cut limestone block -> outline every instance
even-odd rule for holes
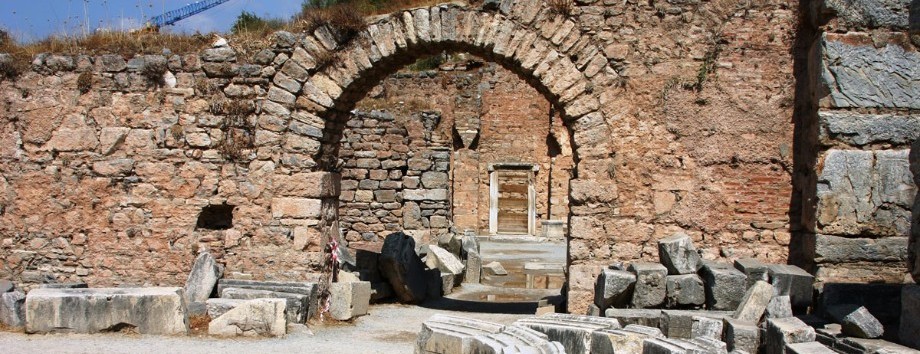
[[[472,353],[535,353],[558,354],[565,353],[561,343],[550,341],[545,334],[523,327],[513,325],[507,326],[499,333],[490,333],[477,335],[473,338]]]
[[[662,311],[657,309],[626,309],[610,308],[605,311],[605,317],[616,319],[621,325],[638,325],[658,328]]]
[[[262,298],[249,300],[235,307],[209,323],[208,334],[218,336],[268,336],[281,337],[286,333],[287,323],[285,319],[285,309],[287,301],[283,299]]]
[[[692,338],[694,317],[706,317],[720,320],[725,317],[730,316],[731,312],[703,311],[665,310],[662,310],[662,315],[659,323],[659,327],[668,338],[677,338],[688,339]]]
[[[709,262],[705,262],[701,269],[701,274],[705,283],[707,306],[709,310],[722,310],[733,311],[738,307],[745,292],[746,276],[742,273],[728,264]]]
[[[818,342],[812,342],[787,344],[785,349],[785,353],[794,354],[834,354],[838,353]]]
[[[816,338],[815,330],[800,319],[793,317],[778,319],[767,319],[766,334],[764,340],[765,354],[781,354],[785,353],[786,345],[798,343],[813,342]]]
[[[706,349],[706,353],[713,354],[728,354],[727,348],[727,344],[718,339],[705,336],[701,336],[692,339],[689,341],[695,344]]]
[[[727,345],[727,350],[731,351],[742,350],[751,353],[757,353],[760,346],[760,329],[755,322],[739,320],[729,317],[723,318],[723,340]]]
[[[769,265],[771,282],[774,288],[775,295],[786,295],[790,296],[791,304],[794,310],[800,310],[812,305],[813,299],[813,288],[814,276],[796,266],[790,265]]]
[[[769,269],[768,265],[756,259],[748,258],[743,259],[739,259],[734,262],[734,267],[746,275],[747,279],[747,283],[746,285],[748,288],[754,285],[757,281],[764,281],[769,282]]]
[[[247,300],[269,298],[278,298],[286,301],[286,321],[293,323],[304,323],[309,319],[308,315],[310,311],[310,299],[309,295],[282,292],[265,290],[232,288],[224,288],[221,294],[221,298]]]
[[[723,330],[723,318],[713,318],[702,316],[691,316],[691,338],[693,339],[701,337],[706,337],[716,339],[721,339]]]
[[[203,252],[197,256],[193,264],[185,285],[185,292],[188,302],[205,302],[213,292],[216,285],[222,274],[222,269],[211,254],[208,252]]]
[[[627,271],[604,269],[598,276],[595,287],[595,303],[602,312],[610,307],[625,307],[631,297],[636,280],[636,276],[632,273]]]
[[[415,250],[415,242],[413,238],[403,233],[399,232],[387,236],[384,241],[378,263],[381,275],[388,280],[400,301],[407,303],[417,303],[424,300],[428,292],[429,278],[426,274],[424,265]]]
[[[464,282],[471,283],[480,283],[481,278],[482,266],[482,260],[480,254],[477,252],[468,252],[465,267]]]
[[[544,316],[519,320],[514,324],[532,329],[547,335],[550,340],[560,342],[565,349],[565,353],[576,354],[588,354],[591,347],[592,333],[600,330],[620,328],[619,322],[614,319],[599,317],[561,314],[548,314]]]
[[[860,338],[877,338],[883,336],[884,330],[882,325],[864,306],[850,305],[839,305],[831,308],[828,311],[831,315],[842,327],[842,333],[849,336]]]
[[[695,248],[690,237],[683,233],[678,233],[672,236],[662,239],[658,241],[659,258],[664,266],[667,267],[669,274],[673,275],[682,274],[693,274],[697,272],[700,266],[700,256],[698,252]]]
[[[25,318],[24,307],[26,296],[22,291],[15,290],[17,291],[12,291],[0,293],[0,324],[12,328],[22,328],[25,324]]]
[[[666,277],[666,306],[670,308],[698,308],[705,304],[705,289],[703,281],[701,277],[695,274],[688,274],[686,275],[670,275]]]
[[[920,285],[915,284],[903,285],[901,293],[901,308],[899,334],[902,343],[915,349],[920,349]]]
[[[670,338],[649,338],[644,341],[643,354],[708,354],[711,352],[708,349],[697,344],[685,340]]]
[[[656,335],[643,331],[628,330],[625,328],[621,330],[600,330],[592,333],[591,348],[590,353],[611,353],[642,354],[645,339],[650,338],[664,338],[659,331]]]
[[[759,322],[767,308],[773,296],[773,286],[766,282],[758,280],[755,284],[748,289],[733,316],[736,319]]]
[[[188,334],[188,324],[185,306],[184,292],[182,288],[155,288],[106,288],[84,289],[35,289],[29,292],[25,300],[26,329],[27,333],[47,333],[58,332],[81,333],[94,333],[121,330],[134,327],[141,334]]]
[[[630,265],[628,270],[636,275],[636,282],[633,293],[631,304],[633,308],[651,308],[658,307],[664,303],[666,292],[666,277],[668,272],[667,268],[658,263],[642,262],[635,262]]]
[[[365,315],[368,313],[371,289],[370,282],[363,281],[357,282],[344,282],[332,283],[329,288],[330,294],[330,305],[329,312],[332,317],[338,320],[343,321]]]
[[[438,269],[443,273],[447,273],[456,276],[462,275],[464,270],[464,266],[460,260],[452,253],[436,245],[429,245],[429,251],[426,260],[426,265],[432,269]]]
[[[765,312],[767,318],[784,318],[793,316],[793,312],[791,306],[791,301],[789,296],[773,296],[768,304],[767,308]]]
[[[496,334],[501,332],[506,326],[490,322],[445,315],[435,315],[424,322],[417,338],[415,353],[473,353],[474,337],[485,334]]]
[[[501,276],[508,275],[508,273],[502,265],[502,264],[496,261],[494,261],[482,266],[483,272],[487,275],[497,276]]]
[[[214,298],[206,300],[207,315],[212,319],[217,318],[224,314],[230,310],[249,300],[239,299]]]

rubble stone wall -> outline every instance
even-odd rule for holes
[[[872,282],[901,283],[905,281],[912,208],[917,188],[907,160],[911,142],[919,136],[920,80],[920,55],[917,51],[918,39],[907,32],[910,1],[856,1],[850,3],[826,0],[812,2],[811,22],[813,38],[808,38],[810,49],[807,64],[809,87],[801,101],[811,108],[798,118],[816,122],[802,130],[803,143],[799,144],[810,155],[802,165],[807,173],[795,183],[804,186],[801,247],[819,282]]]
[[[319,276],[323,241],[339,235],[340,160],[350,109],[382,80],[417,58],[439,52],[468,52],[499,64],[540,92],[560,118],[572,148],[573,171],[569,186],[569,311],[583,313],[591,301],[597,272],[613,261],[656,260],[655,240],[682,230],[691,236],[706,259],[759,258],[768,262],[784,262],[802,243],[790,242],[790,229],[801,225],[792,186],[795,80],[793,73],[798,5],[797,1],[696,1],[692,2],[578,1],[569,16],[558,15],[541,0],[505,0],[497,10],[470,9],[449,5],[412,10],[373,19],[370,26],[348,42],[325,27],[308,34],[275,33],[270,47],[246,61],[230,47],[213,48],[197,55],[125,58],[38,56],[31,72],[0,85],[2,96],[0,214],[2,274],[24,283],[83,279],[93,286],[125,284],[181,284],[197,250],[209,248],[230,273],[247,272],[260,279],[299,279]],[[203,206],[234,205],[232,229],[211,231],[195,225]],[[89,72],[93,85],[84,94],[79,76]],[[468,129],[474,123],[465,118],[455,123]],[[334,52],[335,62],[320,61]],[[532,119],[548,123],[547,114]]]

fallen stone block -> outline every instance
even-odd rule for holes
[[[723,318],[723,340],[727,346],[727,350],[732,351],[740,350],[752,353],[757,353],[760,346],[760,337],[761,331],[756,322],[735,319],[730,317]]]
[[[657,309],[626,309],[610,308],[605,311],[605,317],[615,319],[622,325],[638,325],[658,328],[662,311]]]
[[[743,273],[744,273],[747,278],[746,288],[748,288],[754,285],[758,281],[762,281],[769,282],[769,269],[768,265],[756,259],[750,258],[746,258],[744,259],[739,259],[734,262],[734,267]]]
[[[901,311],[899,304],[903,303],[901,297],[905,284],[892,284],[874,283],[870,284],[848,283],[824,283],[816,303],[814,313],[829,319],[834,317],[827,310],[835,306],[851,304],[865,307],[884,325],[893,325],[899,322]]]
[[[666,277],[666,298],[665,305],[670,308],[698,308],[705,304],[705,289],[703,281],[701,277],[695,274],[689,274],[685,275],[670,275]]]
[[[799,343],[787,344],[785,349],[785,353],[792,354],[834,354],[838,353],[818,342],[813,341],[811,342]]]
[[[791,306],[791,301],[789,296],[773,296],[768,304],[765,312],[767,318],[784,318],[793,316],[793,312]]]
[[[636,275],[636,281],[631,302],[632,307],[637,308],[652,308],[660,306],[664,303],[666,292],[666,277],[668,272],[667,268],[658,263],[642,262],[637,262],[630,264],[628,270]]]
[[[428,291],[429,278],[426,274],[424,265],[415,250],[415,242],[413,238],[400,232],[389,235],[385,238],[378,263],[381,275],[388,280],[399,300],[405,303],[417,303],[423,301],[427,295]]]
[[[25,300],[26,329],[27,333],[93,333],[123,330],[133,328],[140,334],[188,334],[188,325],[183,288],[106,288],[84,289],[39,289],[30,291]]]
[[[249,300],[239,299],[215,298],[206,300],[206,312],[208,316],[212,319],[217,318],[224,314],[230,310]]]
[[[230,299],[247,300],[273,298],[282,299],[286,301],[286,321],[293,323],[304,323],[309,319],[310,309],[310,296],[308,295],[266,290],[233,288],[225,288],[221,293],[222,298]]]
[[[920,349],[920,285],[913,284],[904,285],[901,291],[901,311],[900,316],[901,320],[899,330],[899,336],[902,344],[904,344],[915,349]]]
[[[774,287],[775,295],[785,295],[790,297],[791,304],[794,310],[798,311],[806,308],[812,305],[813,301],[813,287],[814,277],[810,274],[797,266],[789,265],[769,265],[771,283]]]
[[[767,319],[766,334],[764,340],[765,354],[781,354],[785,353],[785,349],[788,344],[811,342],[815,341],[816,337],[815,330],[799,319],[794,317],[789,318],[773,319]]]
[[[662,315],[659,323],[659,327],[664,334],[669,338],[691,339],[693,336],[693,331],[694,317],[705,317],[720,320],[731,315],[731,312],[707,311],[664,310],[662,310]]]
[[[537,331],[546,334],[550,340],[560,342],[565,349],[565,353],[576,354],[588,354],[591,347],[592,333],[599,330],[612,329],[620,329],[620,323],[614,319],[599,317],[561,314],[548,314],[540,317],[527,318],[516,321],[515,325],[526,327]]]
[[[604,269],[598,276],[595,286],[595,303],[602,312],[610,307],[625,307],[631,298],[635,282],[637,277],[632,273],[627,271]]]
[[[842,327],[842,333],[854,337],[871,339],[881,337],[884,332],[884,328],[880,322],[863,306],[851,305],[839,305],[829,309],[829,312],[832,316]]]
[[[485,334],[496,334],[501,332],[506,326],[490,322],[446,315],[435,315],[424,322],[416,340],[416,353],[473,353],[474,337]]]
[[[701,274],[704,281],[706,292],[707,308],[711,310],[722,310],[733,311],[738,307],[745,292],[746,276],[738,270],[727,264],[709,262],[705,262],[701,269]]]
[[[281,337],[286,333],[287,323],[285,319],[285,309],[287,301],[283,299],[265,298],[249,300],[228,311],[219,317],[212,320],[209,324],[208,334],[218,336],[268,336]]]
[[[70,283],[50,283],[40,284],[38,288],[49,289],[84,289],[89,288],[87,284],[83,282],[72,282]]]
[[[345,283],[341,282],[330,284],[330,305],[329,312],[332,317],[341,321],[349,320],[367,314],[369,306],[371,289],[370,282],[362,281],[358,282],[349,282]]]
[[[496,261],[494,261],[482,266],[482,270],[486,275],[497,276],[501,276],[508,275],[508,273],[502,265],[502,264]]]
[[[701,257],[695,248],[690,237],[683,233],[678,233],[672,236],[662,239],[658,241],[659,258],[664,266],[667,267],[669,274],[673,275],[682,274],[692,274],[696,273],[700,266]]]
[[[718,339],[705,336],[702,336],[691,339],[690,342],[699,346],[706,349],[706,352],[710,354],[727,354],[727,344]]]
[[[736,319],[759,322],[767,308],[773,296],[774,291],[772,285],[764,281],[758,281],[749,288],[742,299],[733,316]]]
[[[22,328],[25,324],[25,318],[24,307],[26,296],[24,292],[16,290],[16,291],[3,292],[0,296],[0,324],[7,327],[14,328]]]
[[[723,329],[723,319],[719,318],[713,318],[701,316],[693,316],[691,319],[691,339],[694,339],[702,337],[706,337],[716,339],[722,339]]]
[[[207,252],[203,252],[197,256],[193,264],[185,285],[185,292],[188,302],[205,302],[210,296],[214,292],[214,288],[222,274],[222,269],[211,254]]]
[[[461,276],[464,270],[464,266],[460,260],[452,253],[436,245],[429,245],[429,251],[426,260],[426,265],[432,269],[438,269],[442,272],[456,276]]]

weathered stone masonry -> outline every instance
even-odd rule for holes
[[[368,29],[347,44],[324,27],[309,35],[275,34],[271,46],[246,63],[230,47],[212,48],[199,55],[141,56],[128,60],[115,56],[81,57],[41,56],[19,80],[0,83],[3,110],[0,191],[3,274],[27,285],[47,281],[83,280],[94,286],[124,284],[181,284],[197,250],[209,248],[230,273],[247,272],[258,278],[285,280],[318,277],[323,240],[339,236],[340,166],[350,108],[383,79],[414,59],[436,52],[468,52],[497,63],[527,81],[550,103],[568,134],[574,167],[569,185],[569,311],[583,313],[591,301],[596,273],[613,261],[657,258],[654,241],[682,230],[691,236],[707,260],[751,257],[781,263],[803,243],[790,241],[790,230],[802,226],[790,221],[793,155],[803,141],[793,141],[793,105],[797,102],[792,53],[798,4],[792,1],[668,3],[580,1],[569,18],[552,14],[543,2],[535,0],[506,1],[497,12],[447,5],[401,12],[374,19]],[[204,206],[233,205],[233,227],[224,231],[196,228],[198,215]],[[84,94],[75,83],[83,72],[92,73],[93,87]],[[334,51],[338,61],[319,69],[314,59]]]

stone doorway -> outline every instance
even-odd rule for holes
[[[495,164],[490,166],[490,201],[489,210],[490,214],[489,227],[490,235],[502,234],[534,236],[535,232],[536,214],[536,192],[534,184],[535,174],[539,167],[532,164]]]

